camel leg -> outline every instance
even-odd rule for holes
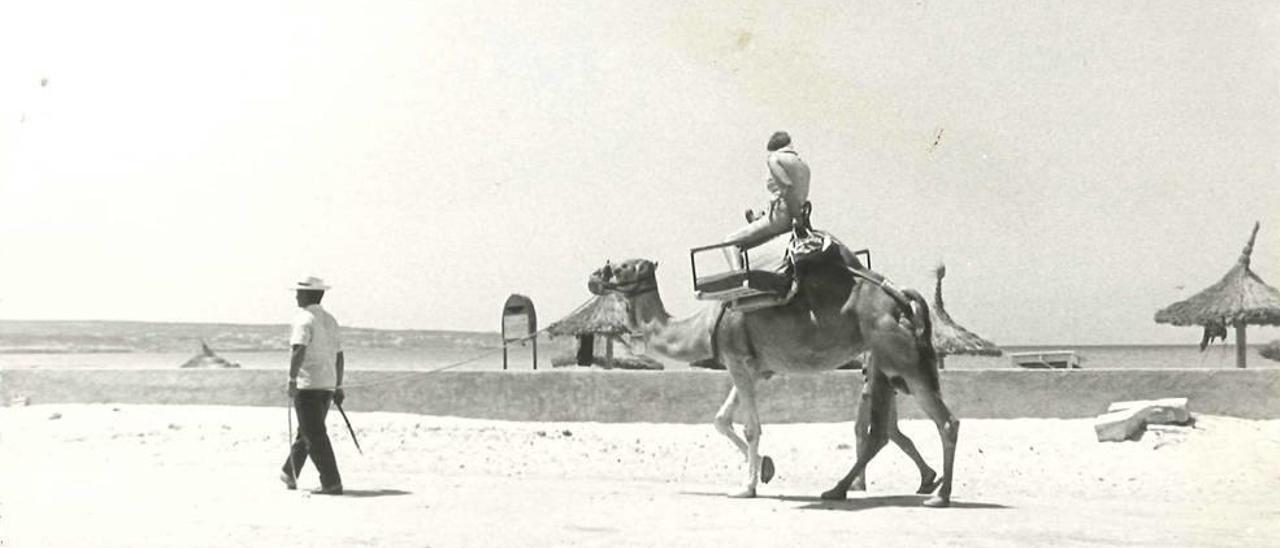
[[[724,403],[716,414],[714,422],[716,430],[730,440],[745,458],[747,456],[748,446],[736,433],[733,426],[733,419],[738,404],[737,387],[731,387],[730,391]]]
[[[730,495],[734,498],[752,498],[756,496],[756,487],[760,477],[761,459],[759,452],[759,447],[762,430],[756,404],[755,380],[750,371],[746,370],[745,364],[740,364],[736,367],[730,365],[730,371],[738,398],[738,403],[743,406],[744,414],[744,435],[746,442],[747,480],[743,488],[739,491]]]
[[[908,378],[908,383],[917,402],[925,413],[935,424],[941,438],[944,454],[943,473],[937,493],[923,503],[927,507],[945,507],[949,505],[952,485],[954,458],[958,437],[959,420],[951,413],[943,401],[939,392],[927,386],[924,382]]]
[[[891,407],[893,415],[890,421],[890,428],[888,432],[889,439],[899,447],[916,465],[920,474],[920,484],[916,494],[928,494],[933,492],[938,486],[940,482],[936,472],[925,461],[911,440],[897,428],[897,416],[896,405]]]
[[[871,400],[868,382],[864,381],[855,420],[855,454],[862,454],[866,445],[871,428]],[[866,484],[865,471],[856,476],[849,489],[855,491],[866,491]]]
[[[868,372],[871,378],[868,382],[867,406],[863,410],[867,411],[867,418],[865,434],[859,431],[860,436],[857,444],[857,460],[848,473],[831,489],[821,494],[823,500],[844,500],[855,479],[864,474],[867,464],[888,442],[888,436],[890,412],[893,402],[893,390],[884,376],[874,372]]]

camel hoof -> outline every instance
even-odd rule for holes
[[[941,479],[937,477],[936,472],[922,479],[921,484],[916,494],[929,494],[934,492],[941,484]]]
[[[768,456],[764,456],[762,459],[760,473],[760,480],[767,485],[774,476],[775,472],[775,467],[772,459]]]
[[[738,492],[729,494],[727,497],[737,499],[747,499],[756,497],[756,491],[754,487],[750,487]]]
[[[922,502],[923,506],[933,508],[944,508],[950,506],[949,498],[946,498],[936,495]]]
[[[838,486],[821,494],[821,499],[831,501],[840,501],[847,500],[847,490],[838,487]]]

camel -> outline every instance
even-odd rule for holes
[[[615,291],[627,300],[635,329],[646,338],[648,348],[674,359],[690,362],[711,358],[727,367],[733,386],[714,419],[715,428],[735,445],[747,460],[747,480],[741,489],[729,495],[738,498],[756,497],[758,482],[772,476],[772,461],[760,455],[761,426],[755,389],[757,381],[778,374],[813,374],[837,368],[867,350],[871,355],[864,392],[869,417],[859,422],[857,457],[849,472],[821,497],[827,500],[843,500],[872,457],[887,443],[892,426],[895,387],[908,391],[936,426],[943,445],[943,474],[938,481],[921,485],[938,491],[922,503],[929,508],[949,506],[959,422],[943,402],[931,339],[928,305],[918,292],[898,289],[879,274],[863,269],[856,256],[839,242],[811,254],[795,253],[795,273],[799,284],[794,298],[779,306],[748,311],[725,310],[717,302],[688,317],[673,319],[664,307],[655,278],[657,263],[644,259],[630,259],[617,264],[607,263],[592,274],[587,287],[596,295]],[[738,407],[744,411],[743,437],[739,437],[732,424]]]

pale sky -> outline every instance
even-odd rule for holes
[[[740,224],[742,210],[763,202],[765,143],[772,130],[786,129],[813,170],[814,223],[855,247],[870,247],[875,268],[899,283],[932,293],[932,268],[945,261],[947,309],[966,327],[1001,344],[1195,343],[1198,330],[1154,324],[1153,312],[1215,283],[1237,259],[1255,219],[1263,224],[1252,265],[1263,280],[1280,287],[1280,6],[1272,2],[855,2],[836,0],[787,5],[776,2],[332,2],[265,0],[216,2],[50,0],[5,3],[0,12],[0,318],[279,323],[288,320],[293,278],[312,273],[335,285],[325,303],[346,326],[495,331],[508,293],[530,295],[544,326],[588,299],[586,276],[606,260],[644,257],[660,261],[659,281],[669,311],[680,316],[694,311],[687,249],[717,241]],[[1251,343],[1277,338],[1280,329],[1253,329]]]

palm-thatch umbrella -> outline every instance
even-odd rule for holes
[[[201,352],[197,354],[180,366],[182,368],[238,368],[241,366],[237,363],[231,362],[219,356],[202,339],[201,344]]]
[[[1250,269],[1250,258],[1260,224],[1255,222],[1252,233],[1237,262],[1220,281],[1188,299],[1174,304],[1156,313],[1154,318],[1157,323],[1168,323],[1179,326],[1199,325],[1205,327],[1206,337],[1215,330],[1224,332],[1227,325],[1236,328],[1237,367],[1245,368],[1247,350],[1246,325],[1280,325],[1280,291],[1267,285]]]
[[[586,365],[590,363],[591,353],[594,346],[594,336],[601,335],[606,338],[605,366],[610,369],[613,365],[613,344],[616,337],[632,334],[626,299],[615,293],[606,293],[596,297],[585,305],[547,327],[548,334],[553,337],[570,335],[577,337],[579,342],[579,364]],[[588,360],[587,364],[582,363],[584,357]]]
[[[969,331],[955,322],[944,307],[942,293],[942,280],[946,273],[946,266],[940,264],[936,270],[936,286],[931,314],[933,325],[933,334],[932,341],[938,355],[937,362],[940,369],[944,367],[945,355],[973,355],[1000,356],[1004,352],[995,344]]]
[[[1280,361],[1280,339],[1272,341],[1260,350],[1260,354],[1264,357],[1276,361]]]

